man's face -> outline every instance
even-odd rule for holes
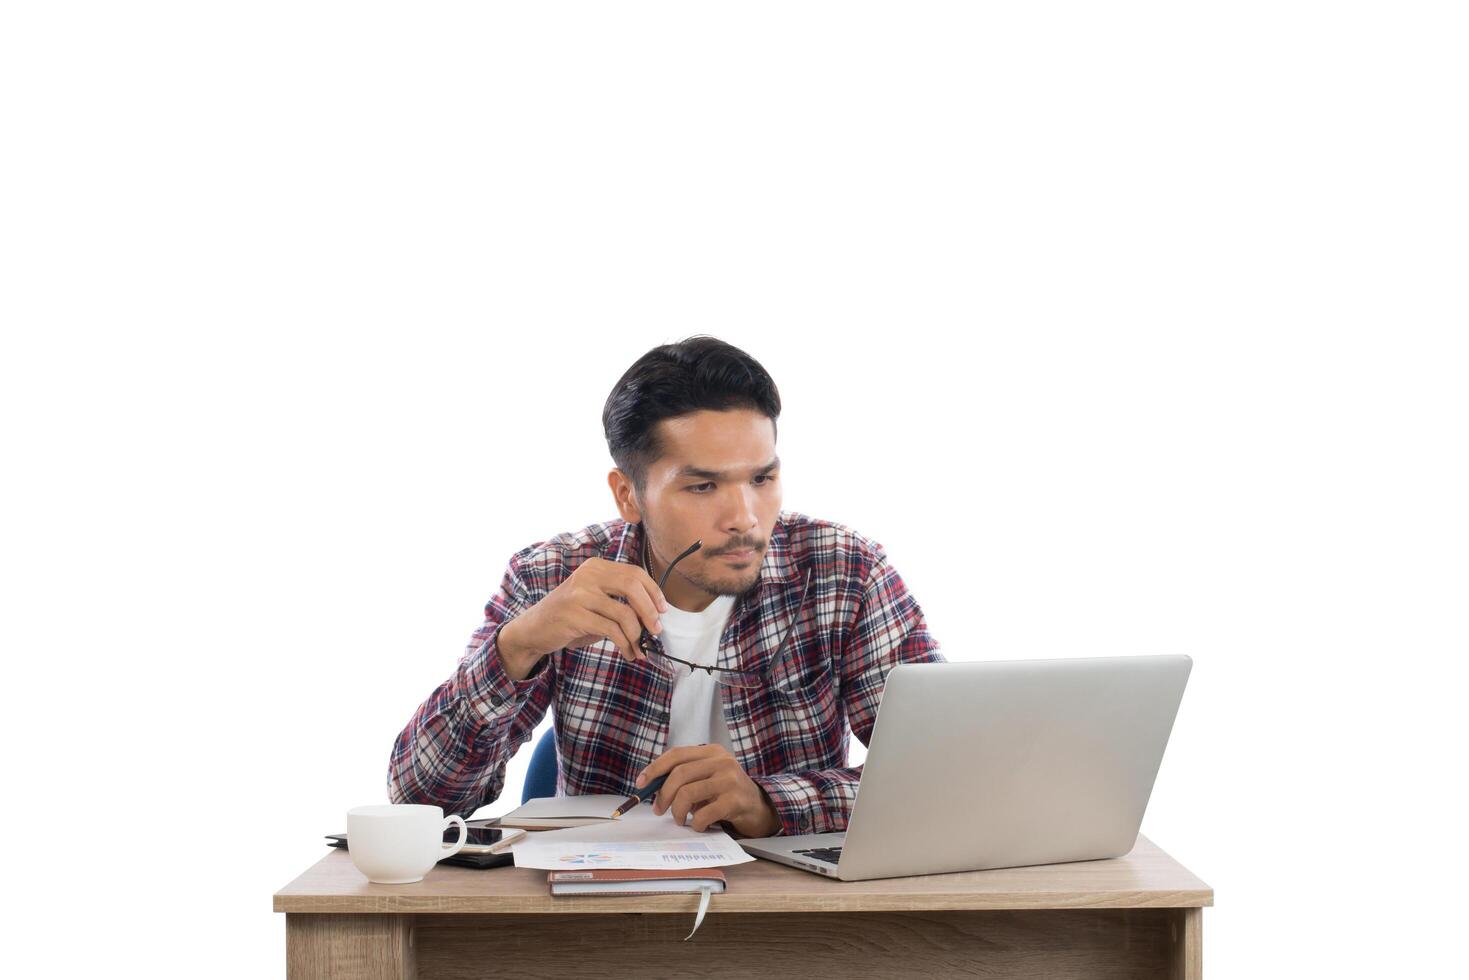
[[[669,593],[688,591],[674,586],[678,578],[712,596],[742,594],[753,587],[781,507],[782,496],[773,420],[754,410],[701,411],[660,422],[657,430],[663,455],[649,467],[644,495],[633,502],[651,543],[655,576],[694,541],[703,540],[702,549],[679,562],[665,587]]]

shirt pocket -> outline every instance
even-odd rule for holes
[[[845,762],[836,758],[840,753],[844,718],[838,700],[838,691],[829,660],[815,664],[808,664],[790,676],[773,678],[773,684],[782,685],[769,690],[769,703],[778,720],[777,729],[783,757],[782,772],[842,766]]]

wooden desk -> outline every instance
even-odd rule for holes
[[[726,869],[729,891],[712,899],[707,919],[689,942],[698,895],[551,898],[542,871],[508,868],[483,871],[439,865],[420,883],[393,886],[368,883],[341,850],[334,850],[274,896],[274,910],[287,914],[287,974],[289,978],[671,977],[821,978],[939,976],[1086,978],[1141,977],[1200,978],[1202,969],[1202,908],[1213,904],[1213,890],[1142,836],[1129,856],[1113,860],[845,883],[760,860]]]

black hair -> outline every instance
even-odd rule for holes
[[[712,336],[696,335],[675,343],[655,347],[633,363],[613,387],[603,409],[603,428],[614,463],[632,482],[639,496],[644,493],[649,466],[663,454],[654,431],[658,422],[702,410],[752,409],[764,413],[776,426],[781,407],[780,393],[771,377],[757,361],[743,351]]]

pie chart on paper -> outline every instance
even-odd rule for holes
[[[611,860],[611,855],[600,853],[588,853],[584,854],[562,855],[560,859],[563,863],[570,865],[587,865],[604,864]]]

